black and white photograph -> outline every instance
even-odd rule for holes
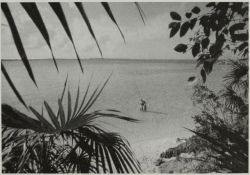
[[[249,102],[248,97],[249,82],[248,78],[249,38],[249,1],[222,2],[166,1],[156,2],[108,1],[110,2],[64,1],[1,1],[1,81],[2,173],[39,173],[61,174],[66,173],[123,173],[164,174],[243,173],[249,173]]]

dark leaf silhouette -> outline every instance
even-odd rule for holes
[[[188,22],[184,22],[186,23],[182,24],[180,31],[180,37],[184,36],[187,32],[190,26],[190,23]]]
[[[210,56],[208,55],[200,55],[198,59],[197,58],[197,63],[195,68],[197,68],[202,64],[203,64],[205,60]]]
[[[215,7],[216,5],[216,3],[215,2],[211,2],[207,4],[206,7]]]
[[[76,50],[75,45],[73,41],[73,40],[68,24],[62,8],[60,3],[58,2],[50,2],[49,4],[57,16],[66,32],[73,45],[73,47],[75,51],[80,67],[82,72],[83,72],[83,68],[81,62],[81,61]]]
[[[198,14],[200,12],[200,8],[196,6],[190,11],[193,13]]]
[[[21,4],[26,11],[27,13],[30,17],[39,30],[45,40],[51,51],[52,57],[57,70],[58,72],[58,67],[55,59],[53,53],[50,42],[50,39],[45,25],[38,9],[35,3],[21,3]]]
[[[224,29],[222,32],[227,35],[228,33],[228,29]]]
[[[1,63],[1,68],[4,75],[7,81],[11,87],[17,97],[22,104],[28,109],[24,101],[19,93],[12,82],[4,66],[2,62]]]
[[[185,53],[187,48],[187,45],[183,44],[179,44],[173,49],[178,52],[182,52]]]
[[[249,36],[248,33],[246,34],[232,34],[231,37],[233,40],[244,41],[248,41]]]
[[[189,20],[192,15],[192,13],[186,13],[185,15]]]
[[[201,69],[201,76],[204,84],[206,81],[206,73],[204,69]]]
[[[31,79],[32,79],[36,86],[37,86],[33,73],[33,72],[30,65],[27,57],[18,31],[15,23],[9,8],[7,3],[1,3],[1,7],[4,14],[9,24],[13,38],[19,54],[21,58],[23,63],[24,63],[25,67],[28,72]]]
[[[239,30],[243,30],[246,25],[245,23],[237,23],[233,25],[229,28],[229,31],[232,36],[233,35],[235,31]]]
[[[135,4],[140,14],[142,20],[144,24],[145,25],[146,25],[145,22],[144,17],[146,20],[146,16],[143,11],[138,2],[135,2]]]
[[[211,45],[209,49],[209,51],[211,55],[217,50],[215,46],[216,45]]]
[[[176,20],[181,21],[181,17],[178,13],[174,12],[170,12],[170,15],[173,20]]]
[[[225,41],[225,38],[223,34],[222,34],[218,36],[216,40],[215,46],[217,51],[222,49],[223,46]]]
[[[180,23],[178,22],[172,22],[169,24],[169,28],[173,28],[177,23]]]
[[[245,49],[243,55],[244,58],[248,53],[248,49]]]
[[[247,44],[249,43],[246,42],[242,43],[239,47],[239,51],[241,51],[249,45]]]
[[[193,57],[196,57],[200,50],[200,43],[195,43],[192,49],[192,53]]]
[[[230,70],[226,76],[224,76],[224,81],[227,81],[227,83],[229,86],[230,87],[235,86],[239,86],[237,87],[243,86],[243,88],[248,89],[248,79],[243,78],[246,77],[248,73],[248,66],[240,61],[240,60],[235,61],[230,59],[229,60],[229,64],[231,69]],[[247,85],[246,87],[244,86]]]
[[[102,57],[102,52],[96,38],[94,33],[93,31],[87,15],[81,2],[75,2],[76,5],[84,20],[87,26],[89,31],[94,39],[98,47],[99,51]]]
[[[180,24],[181,26],[180,22],[178,22],[176,23],[171,25],[172,27],[170,34],[170,38],[174,36],[179,30],[180,28]]]
[[[193,76],[194,77],[189,77],[188,80],[188,82],[192,82],[197,78]]]
[[[194,27],[197,21],[197,18],[195,18],[191,20],[190,23],[190,29],[192,30]]]
[[[108,3],[106,2],[101,2],[104,8],[108,14],[109,16],[116,25],[118,28],[124,40],[125,43],[125,38],[123,34],[116,21],[110,8]]]
[[[210,42],[209,38],[204,38],[206,39],[203,39],[201,43],[202,47],[203,48],[205,48],[203,49],[207,48]]]
[[[203,65],[203,67],[207,75],[209,75],[212,71],[214,62],[211,62],[205,61]]]
[[[248,12],[248,7],[245,7],[243,8],[239,11],[237,12],[242,16],[243,16],[247,13],[245,12]]]
[[[200,23],[198,23],[204,27],[208,25],[208,22],[210,18],[208,17],[210,16],[204,15],[206,16],[202,16],[200,19]]]
[[[205,27],[204,25],[204,32],[207,37],[211,36],[210,35],[210,27],[206,25]]]

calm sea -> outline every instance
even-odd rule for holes
[[[199,76],[200,69],[195,69],[195,61],[149,60],[93,60],[82,60],[82,64],[84,68],[84,74],[81,73],[80,68],[76,60],[58,60],[59,73],[58,73],[52,60],[38,60],[30,61],[38,87],[36,87],[29,77],[28,74],[21,61],[3,61],[4,64],[13,82],[27,104],[41,112],[43,100],[46,100],[56,113],[58,108],[57,101],[62,92],[65,80],[68,74],[68,78],[67,91],[69,88],[72,98],[72,103],[75,103],[75,99],[78,85],[80,86],[80,97],[83,97],[85,91],[88,83],[91,83],[89,97],[99,83],[104,82],[113,71],[113,73],[106,87],[90,111],[101,109],[115,109],[123,112],[134,118],[141,120],[141,123],[130,123],[114,119],[108,119],[104,118],[97,121],[101,126],[109,131],[118,132],[125,136],[131,142],[137,142],[143,140],[164,137],[179,137],[191,134],[181,127],[193,128],[194,124],[191,118],[197,111],[192,105],[190,98],[192,91],[191,87],[186,88],[187,80],[190,76]],[[14,107],[28,115],[34,118],[33,114],[26,110],[17,99],[3,75],[1,85],[2,103],[6,103]],[[222,78],[225,73],[221,65],[216,65],[208,80],[207,85],[217,91],[222,85]],[[144,99],[147,102],[148,112],[140,112],[139,107],[140,99]]]

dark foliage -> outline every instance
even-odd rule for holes
[[[207,4],[208,9],[212,7],[211,12],[204,14],[200,15],[200,11],[199,7],[194,7],[191,11],[186,13],[185,15],[188,19],[188,21],[181,21],[181,16],[175,12],[171,12],[170,14],[173,20],[178,20],[181,22],[176,23],[171,27],[170,37],[174,36],[180,29],[180,37],[184,36],[187,32],[189,28],[193,30],[195,25],[198,20],[200,28],[196,33],[194,37],[190,39],[194,44],[190,48],[192,51],[193,58],[198,56],[197,60],[199,65],[203,65],[201,72],[201,75],[204,82],[206,81],[206,76],[210,73],[215,62],[223,55],[224,51],[229,50],[238,55],[240,59],[247,58],[248,54],[248,2],[221,2],[217,3],[213,2]],[[214,37],[216,39],[215,43],[211,42]],[[174,49],[178,52],[180,51]]]

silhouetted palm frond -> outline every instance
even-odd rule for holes
[[[245,63],[243,63],[239,60],[236,61],[229,59],[230,63],[230,70],[224,78],[224,81],[226,81],[228,87],[235,87],[244,91],[244,93],[248,93],[248,67]],[[245,92],[246,90],[247,92]]]
[[[130,149],[129,144],[123,137],[115,133],[110,133],[98,127],[95,121],[96,119],[106,117],[132,122],[138,122],[138,120],[131,118],[120,112],[115,110],[99,110],[87,113],[99,96],[107,83],[110,77],[102,84],[98,86],[88,100],[86,100],[88,89],[85,94],[81,104],[78,109],[79,91],[79,86],[78,89],[75,106],[71,107],[71,96],[68,90],[68,114],[65,113],[65,109],[60,98],[58,100],[59,111],[57,116],[45,100],[44,105],[48,115],[41,114],[31,107],[30,109],[37,119],[34,119],[18,111],[12,107],[6,104],[2,104],[2,127],[5,128],[4,133],[2,133],[3,139],[3,167],[5,167],[5,172],[23,172],[37,173],[76,172],[80,173],[95,172],[119,172],[117,173],[141,172],[140,165]]]
[[[229,87],[230,88],[226,88],[223,92],[222,97],[224,98],[225,106],[226,108],[232,110],[230,111],[234,111],[234,113],[239,113],[244,112],[246,107],[248,104],[245,103],[243,99],[243,98],[236,94],[236,93],[233,89]]]

